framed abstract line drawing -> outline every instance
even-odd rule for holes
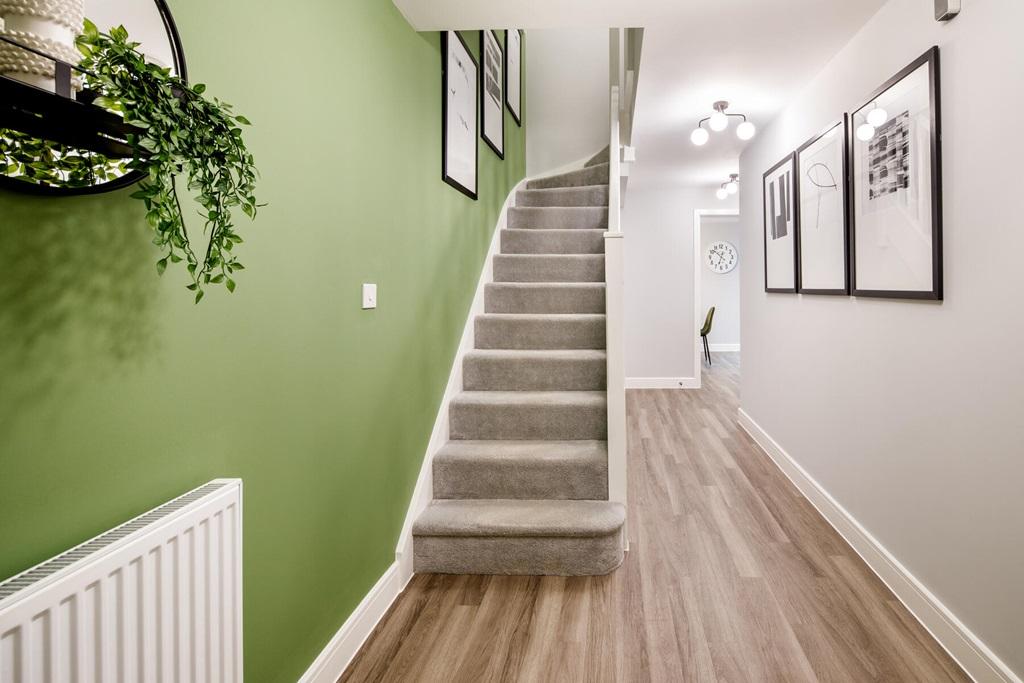
[[[441,32],[442,80],[442,176],[444,181],[473,199],[478,199],[477,182],[479,149],[478,140],[478,126],[477,63],[460,35],[453,31]]]
[[[799,147],[796,154],[797,198],[797,265],[799,292],[807,294],[844,295],[849,294],[848,259],[848,158],[847,117],[842,119]]]
[[[763,174],[764,249],[765,253],[765,291],[777,293],[796,293],[798,284],[796,274],[797,234],[796,226],[797,218],[795,178],[796,156],[793,152]]]
[[[480,49],[482,68],[482,76],[480,80],[480,104],[482,121],[481,130],[483,139],[499,158],[504,159],[504,82],[503,73],[504,65],[503,48],[495,31],[480,31]]]
[[[868,98],[851,116],[850,129],[852,209],[850,223],[850,253],[852,289],[854,296],[942,300],[942,228],[939,66],[939,50],[934,47],[893,77]]]
[[[522,68],[523,46],[523,35],[522,30],[510,29],[505,31],[505,97],[508,108],[518,126],[522,126]]]

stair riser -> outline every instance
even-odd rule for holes
[[[463,403],[453,402],[449,408],[450,428],[450,438],[454,440],[493,440],[498,439],[523,440],[605,440],[607,436],[607,408],[605,403],[532,405]]]
[[[506,254],[604,254],[604,230],[532,230],[506,229],[501,231],[501,253]]]
[[[418,536],[414,537],[414,572],[421,573],[582,576],[607,574],[617,568],[624,560],[620,531],[607,536],[591,537],[464,537]]]
[[[475,319],[475,347],[481,349],[604,349],[606,344],[606,323],[604,318],[578,320],[491,318],[480,316]]]
[[[433,480],[434,497],[438,499],[515,499],[538,500],[607,500],[607,462],[563,460],[553,462],[544,460],[526,461],[464,461],[447,462],[434,459]]]
[[[605,258],[603,254],[591,255],[545,255],[499,254],[494,256],[494,281],[499,282],[605,282]]]
[[[608,185],[596,185],[587,187],[538,190],[524,190],[516,193],[516,207],[608,207]]]
[[[540,189],[574,187],[593,185],[608,185],[609,169],[608,164],[601,164],[554,176],[532,180],[528,182],[527,189]]]
[[[607,229],[608,221],[607,207],[551,207],[545,208],[527,207],[509,209],[508,216],[508,229]]]
[[[599,314],[605,312],[605,288],[600,285],[564,285],[519,287],[503,283],[488,283],[485,288],[485,313],[527,314]]]
[[[463,370],[463,386],[466,391],[577,391],[604,390],[606,386],[606,359],[536,359],[475,357],[471,355],[465,358]]]

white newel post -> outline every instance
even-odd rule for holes
[[[608,230],[605,234],[606,282],[606,341],[607,363],[608,467],[609,500],[627,505],[627,456],[623,329],[623,282],[624,241],[621,226],[621,194],[620,92],[617,83],[618,70],[613,63],[610,93],[609,182]],[[617,62],[618,45],[617,34],[613,30],[612,57]],[[625,528],[623,534],[623,546],[628,548],[628,537]]]

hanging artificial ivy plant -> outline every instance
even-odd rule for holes
[[[257,173],[252,156],[244,144],[241,127],[251,123],[243,116],[234,114],[229,103],[204,98],[205,85],[189,85],[166,69],[147,62],[145,56],[137,50],[139,43],[129,41],[128,32],[121,26],[111,29],[109,34],[101,32],[86,19],[83,33],[75,42],[84,57],[80,64],[86,88],[99,94],[93,104],[121,114],[126,122],[143,132],[128,137],[135,154],[125,167],[147,173],[132,197],[145,203],[147,221],[156,233],[153,242],[165,252],[155,265],[161,275],[169,263],[185,262],[191,281],[186,287],[194,293],[196,304],[203,298],[205,284],[223,284],[231,293],[236,289],[232,274],[244,268],[232,252],[243,240],[235,231],[232,211],[239,209],[252,220],[258,210],[254,192]],[[181,194],[185,190],[203,208],[199,213],[207,240],[205,249],[196,245],[187,231]],[[110,168],[111,161],[92,159],[94,166]]]

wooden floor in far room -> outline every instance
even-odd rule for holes
[[[772,681],[966,681],[970,680],[736,423],[739,354],[717,353],[701,390],[629,390],[629,551],[623,566],[610,576],[585,578],[416,575],[345,674],[342,681],[461,682],[507,681],[511,682]]]

